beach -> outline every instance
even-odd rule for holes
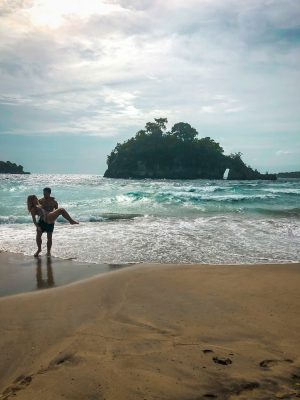
[[[300,275],[299,262],[289,264],[233,265],[143,264],[105,273],[63,286],[13,295],[0,298],[0,355],[0,399],[104,399],[108,400],[145,399],[182,399],[190,400],[214,398],[219,399],[292,399],[300,397],[300,352],[299,333]],[[0,268],[5,268],[9,253],[0,253]],[[23,255],[15,258],[15,263],[22,262]]]
[[[281,1],[277,0],[126,1],[122,0],[0,0],[0,288],[0,400],[300,400],[300,120],[299,116],[300,0]]]

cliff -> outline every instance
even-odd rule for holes
[[[262,174],[243,163],[240,152],[229,156],[223,155],[224,151],[220,144],[208,137],[197,139],[198,132],[187,123],[180,122],[174,125],[170,131],[166,131],[167,118],[159,118],[147,123],[144,130],[140,130],[135,136],[122,144],[118,143],[107,159],[108,167],[103,177],[118,178],[127,178],[142,179],[146,178],[159,179],[223,179],[225,170],[229,169],[228,179],[233,180],[276,179],[276,175]]]
[[[0,173],[9,174],[31,174],[28,172],[24,172],[23,170],[23,166],[12,163],[10,161],[4,162],[5,161],[0,161]]]

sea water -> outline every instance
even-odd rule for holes
[[[26,208],[26,199],[29,194],[35,194],[42,198],[42,189],[47,186],[52,187],[52,193],[61,207],[65,208],[80,224],[72,227],[61,216],[56,223],[53,238],[52,255],[63,258],[71,258],[86,262],[116,264],[149,262],[154,263],[211,263],[216,264],[297,262],[300,258],[300,180],[280,179],[276,181],[182,180],[121,180],[104,178],[99,175],[13,175],[1,174],[0,179],[0,250],[32,255],[36,251],[35,236],[35,228]],[[43,251],[45,252],[46,238],[43,234]]]

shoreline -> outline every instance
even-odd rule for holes
[[[106,273],[49,290],[30,292],[0,298],[0,352],[0,400],[7,399],[14,395],[19,399],[80,399],[85,398],[115,400],[166,399],[261,399],[276,395],[276,398],[294,398],[300,394],[300,345],[298,335],[300,328],[299,306],[300,263],[285,264],[245,265],[214,265],[168,264],[136,265],[110,273]]]
[[[57,257],[43,255],[38,257],[23,255],[25,254],[5,251],[0,251],[0,298],[8,296],[37,291],[64,286],[84,280],[92,278],[99,275],[115,271],[119,269],[125,268],[129,265],[123,264],[100,264],[85,262],[80,262],[73,259],[65,259]]]
[[[92,279],[100,275],[118,271],[119,269],[130,268],[147,268],[152,267],[165,268],[169,266],[187,267],[194,266],[200,267],[204,266],[233,267],[238,267],[289,265],[300,265],[300,261],[294,261],[277,263],[233,264],[187,263],[154,263],[148,262],[116,264],[103,264],[80,261],[72,258],[65,259],[60,257],[48,257],[43,254],[39,257],[29,256],[22,253],[18,253],[0,250],[0,297],[15,295],[29,292],[33,292],[37,290],[55,288],[81,282],[87,279]]]

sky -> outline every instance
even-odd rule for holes
[[[0,0],[0,160],[14,162],[24,166],[24,170],[36,173],[84,173],[103,174],[106,168],[106,157],[117,143],[128,139],[154,118],[167,117],[169,130],[176,122],[187,122],[197,129],[200,138],[209,136],[221,144],[226,154],[241,152],[246,163],[262,172],[297,171],[300,166],[300,0],[54,0]]]

